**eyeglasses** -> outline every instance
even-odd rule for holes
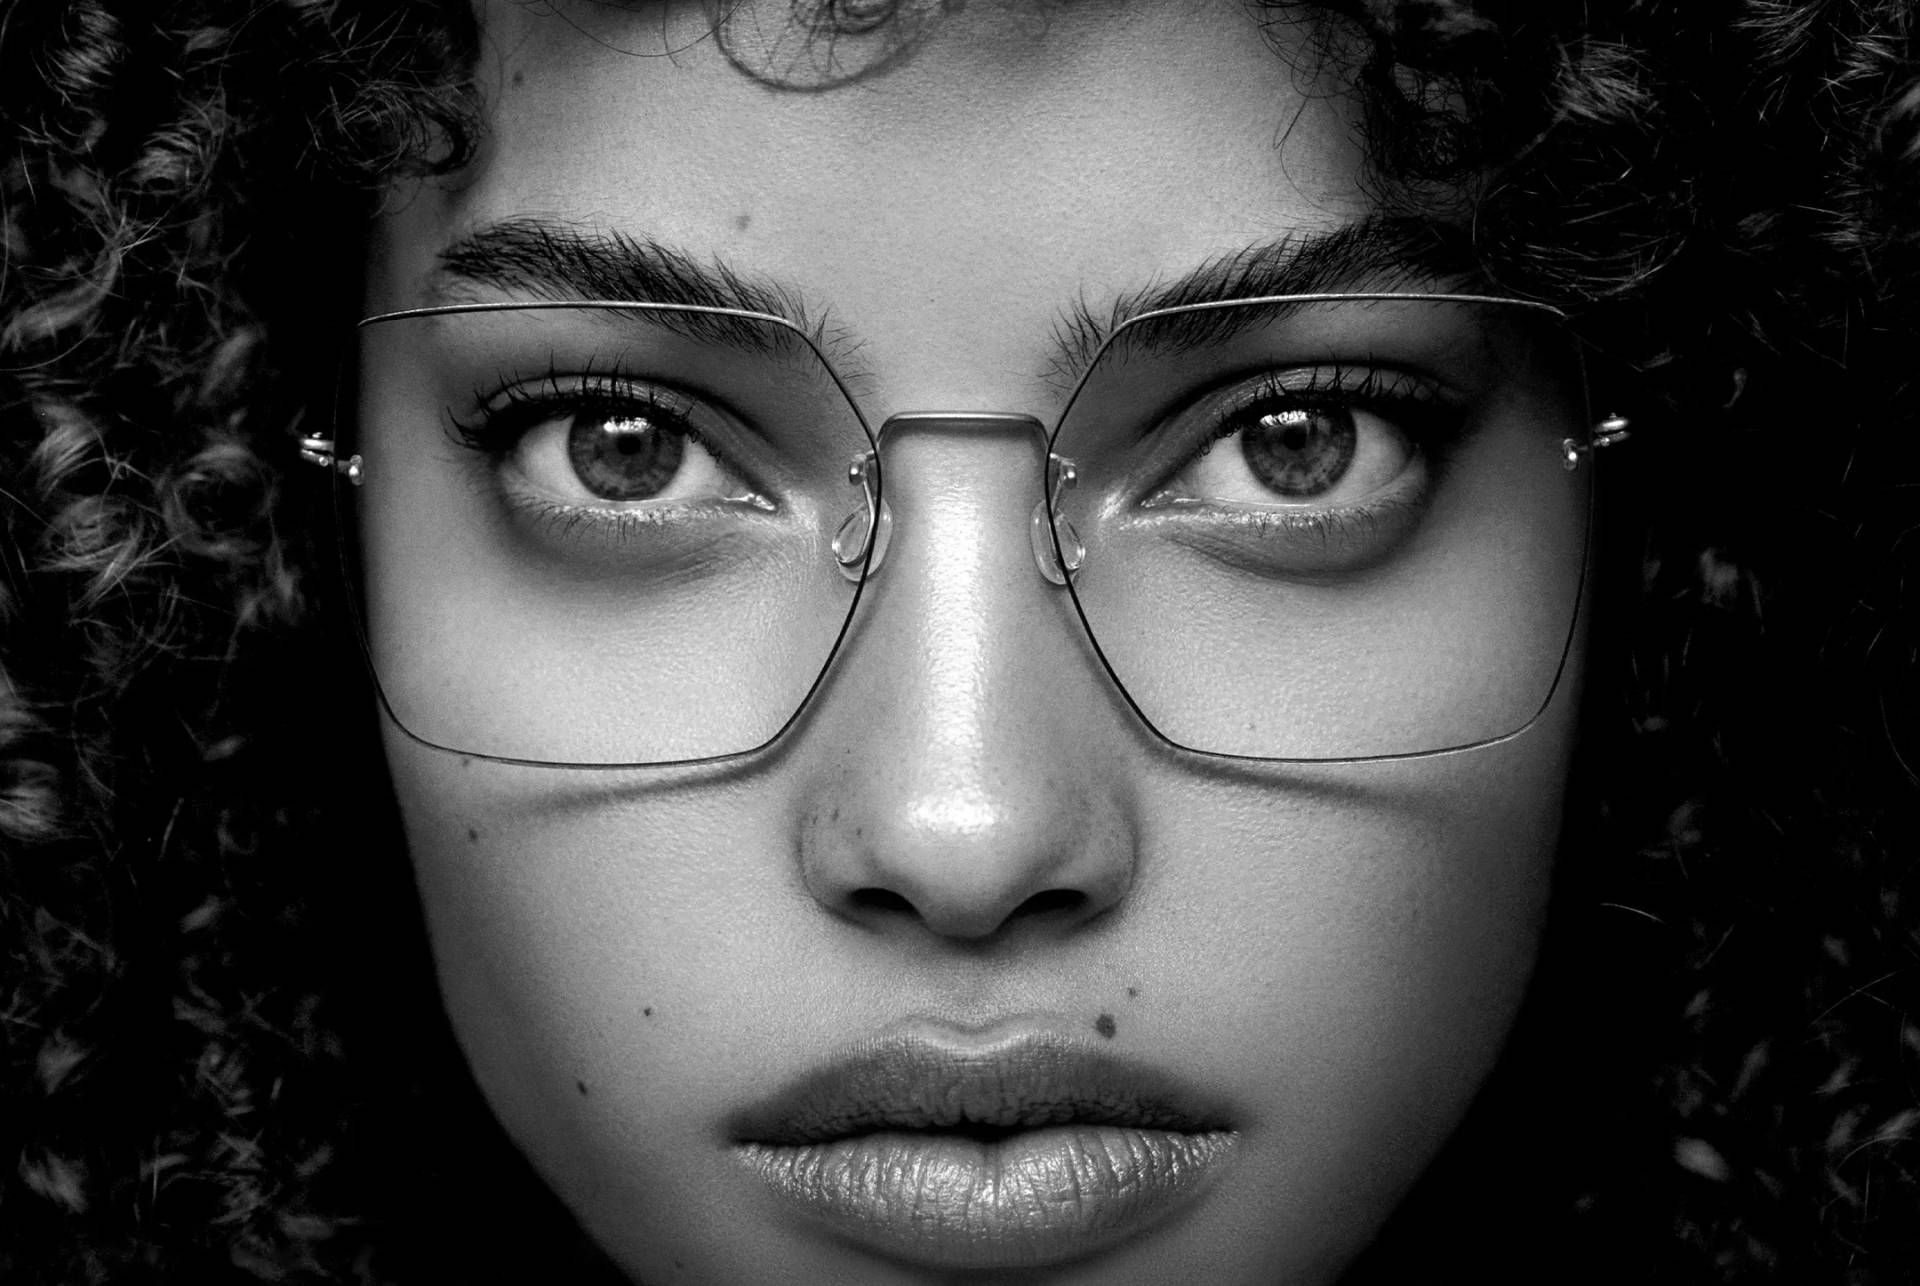
[[[792,727],[861,619],[861,598],[887,579],[892,523],[882,467],[889,433],[908,422],[1023,421],[1041,438],[1030,533],[1035,572],[1070,597],[1094,654],[1149,731],[1184,751],[1257,760],[1346,761],[1433,755],[1489,744],[1523,732],[1550,703],[1573,647],[1587,559],[1594,452],[1626,437],[1624,420],[1590,415],[1581,351],[1556,308],[1477,295],[1368,293],[1270,297],[1168,308],[1134,317],[1112,331],[1048,426],[1027,416],[899,416],[875,429],[811,337],[785,318],[735,309],[605,301],[458,305],[384,314],[360,322],[357,409],[302,454],[334,473],[342,530],[358,534],[362,639],[386,713],[414,740],[460,754],[512,762],[592,767],[680,764],[752,754]]]

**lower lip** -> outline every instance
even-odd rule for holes
[[[736,1155],[777,1194],[810,1215],[875,1250],[925,1265],[959,1268],[1039,1267],[1081,1257],[1123,1242],[1197,1199],[1223,1167],[1237,1138],[1228,1130],[1193,1133],[1111,1126],[1069,1125],[1035,1129],[988,1143],[950,1134],[887,1132],[799,1146],[747,1143]]]

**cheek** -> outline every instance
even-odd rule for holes
[[[744,1011],[773,962],[764,939],[751,928],[766,923],[773,907],[793,906],[776,859],[777,822],[753,816],[752,792],[659,792],[639,799],[599,796],[588,802],[551,796],[552,781],[415,750],[389,746],[445,1001],[470,1059],[498,1113],[538,1158],[543,1140],[602,1129],[608,1107],[641,1095],[644,1110],[677,1114],[673,1087],[701,1084],[705,1066],[750,1043],[759,1019]]]
[[[792,1048],[831,1031],[860,1031],[871,1018],[834,1010],[850,989],[829,980],[847,962],[823,953],[819,914],[792,871],[791,807],[762,781],[677,788],[651,780],[468,763],[389,737],[388,749],[448,1014],[482,1091],[509,1134],[614,1259],[648,1282],[682,1264],[696,1281],[753,1280],[782,1253],[770,1232],[763,1247],[741,1230],[739,1175],[728,1159],[727,1114],[796,1070]]]
[[[1451,1132],[1499,1054],[1533,968],[1550,888],[1564,774],[1564,728],[1539,728],[1519,744],[1423,763],[1375,766],[1355,792],[1303,790],[1259,794],[1222,786],[1170,791],[1157,813],[1167,827],[1157,848],[1182,855],[1135,894],[1155,925],[1145,967],[1177,989],[1165,1036],[1226,1080],[1247,1086],[1258,1107],[1248,1120],[1249,1154],[1269,1160],[1246,1189],[1248,1220],[1267,1219],[1278,1245],[1317,1246],[1327,1273],[1365,1243]]]

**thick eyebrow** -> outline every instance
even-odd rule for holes
[[[489,302],[478,286],[543,301],[612,300],[739,310],[776,315],[798,327],[851,383],[864,378],[855,356],[861,344],[790,285],[745,273],[717,259],[704,264],[683,250],[650,239],[533,216],[515,216],[466,233],[442,250],[428,286],[432,303]],[[1323,232],[1293,233],[1215,256],[1170,281],[1151,283],[1116,294],[1096,308],[1084,295],[1063,309],[1056,320],[1047,379],[1071,385],[1121,323],[1142,313],[1200,303],[1266,296],[1424,288],[1474,289],[1478,282],[1463,233],[1427,220],[1376,215]],[[1253,311],[1227,309],[1189,314],[1179,326],[1152,327],[1151,346],[1164,350],[1221,342],[1262,317]],[[724,315],[686,316],[675,328],[753,352],[788,351],[791,331]]]
[[[1095,308],[1084,296],[1065,309],[1055,323],[1055,354],[1050,379],[1071,382],[1090,364],[1102,346],[1124,322],[1145,313],[1203,303],[1273,296],[1372,291],[1484,289],[1464,232],[1429,220],[1376,215],[1323,232],[1291,234],[1218,255],[1176,278],[1126,291]],[[1223,309],[1187,314],[1178,325],[1153,325],[1147,343],[1152,349],[1181,349],[1221,341],[1266,317],[1260,311]]]
[[[818,347],[843,374],[852,374],[856,344],[823,313],[811,310],[797,288],[746,274],[718,259],[704,264],[681,249],[618,231],[606,232],[533,216],[517,216],[470,231],[442,249],[428,285],[433,303],[488,302],[474,287],[484,287],[537,300],[555,302],[602,300],[731,309],[773,315],[791,323]],[[696,337],[759,353],[790,351],[793,334],[784,328],[722,314],[680,314],[663,321]]]

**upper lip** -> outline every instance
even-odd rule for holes
[[[1166,1073],[1096,1048],[1084,1041],[1045,1031],[983,1042],[962,1032],[915,1030],[869,1040],[840,1051],[732,1120],[732,1134],[737,1141],[798,1147],[878,1131],[947,1131],[992,1134],[1067,1124],[1104,1125],[1195,1133],[1230,1128],[1219,1109]]]

